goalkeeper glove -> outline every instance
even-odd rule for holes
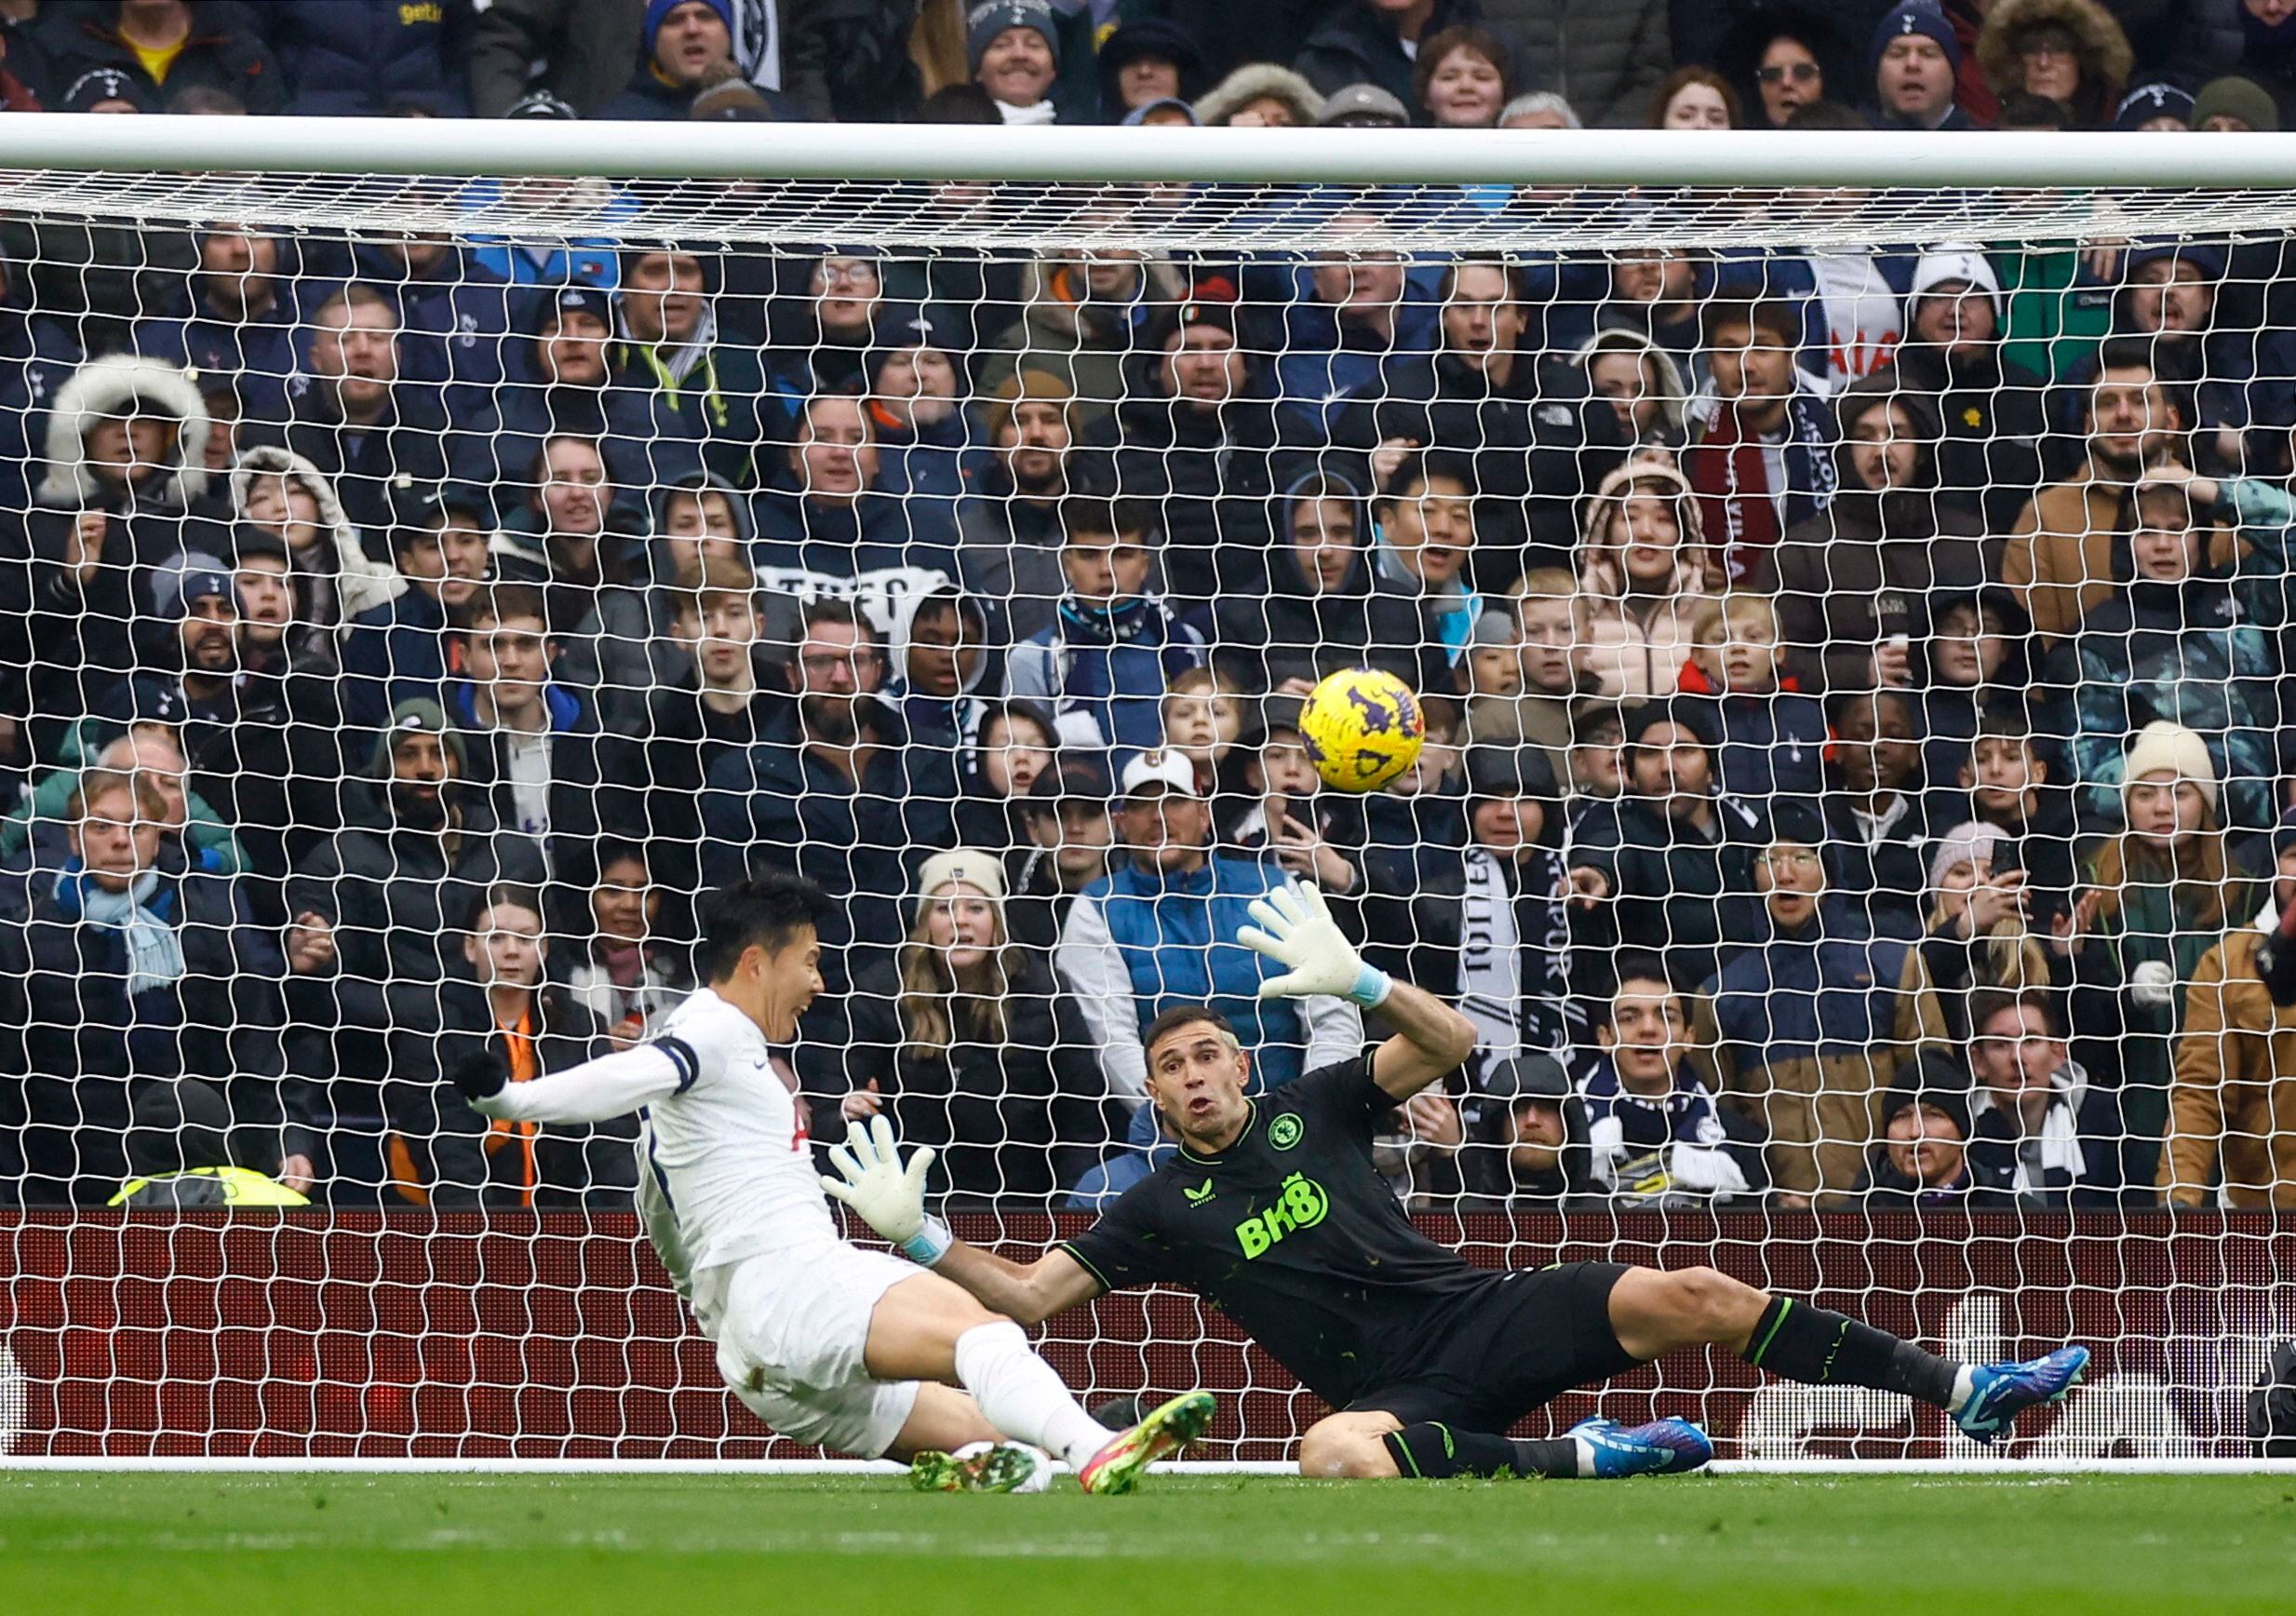
[[[940,1259],[953,1245],[953,1235],[940,1219],[928,1217],[924,1207],[925,1182],[935,1151],[929,1147],[918,1147],[903,1167],[891,1123],[880,1114],[849,1130],[847,1142],[829,1151],[829,1159],[840,1177],[820,1176],[825,1192],[852,1208],[876,1232],[919,1264],[929,1267]]]
[[[497,1049],[493,1038],[483,1040],[477,1050],[455,1065],[449,1073],[449,1080],[473,1105],[491,1098],[506,1088],[510,1074],[508,1065]]]
[[[1259,997],[1340,996],[1368,1009],[1384,1002],[1394,986],[1389,975],[1364,963],[1334,920],[1317,885],[1294,879],[1249,905],[1249,912],[1261,924],[1241,928],[1236,939],[1287,968],[1286,974],[1261,982]]]

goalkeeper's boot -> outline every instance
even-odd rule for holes
[[[2009,1432],[2018,1414],[2034,1405],[2060,1400],[2084,1377],[2091,1355],[2087,1348],[2071,1344],[2032,1360],[1972,1367],[1973,1389],[1954,1419],[1961,1432],[1986,1446]]]
[[[1209,1427],[1216,1407],[1211,1393],[1199,1389],[1169,1400],[1097,1450],[1078,1471],[1078,1481],[1085,1492],[1112,1495],[1135,1491],[1148,1466],[1200,1438]]]
[[[910,1475],[912,1488],[920,1491],[1014,1492],[1025,1489],[1037,1480],[1045,1460],[1034,1449],[1017,1443],[977,1443],[952,1454],[933,1450],[919,1453],[912,1461]]]
[[[1592,1456],[1592,1475],[1600,1479],[1686,1472],[1702,1467],[1713,1458],[1712,1443],[1701,1429],[1685,1420],[1669,1417],[1630,1429],[1601,1417],[1588,1420],[1572,1428],[1566,1434],[1586,1444]]]

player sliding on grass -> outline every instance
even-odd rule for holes
[[[791,1041],[801,1015],[820,992],[818,926],[827,901],[812,884],[772,875],[715,895],[703,904],[697,968],[707,984],[678,1006],[646,1044],[516,1084],[493,1046],[455,1071],[452,1079],[482,1114],[510,1121],[581,1124],[641,1113],[639,1207],[655,1249],[717,1349],[719,1370],[743,1402],[783,1436],[866,1457],[919,1457],[919,1485],[1009,1491],[1033,1477],[1039,1459],[1006,1436],[1064,1457],[1087,1492],[1130,1492],[1148,1464],[1202,1433],[1214,1405],[1202,1391],[1175,1399],[1114,1438],[1080,1406],[1012,1321],[993,1315],[955,1284],[842,1241],[822,1194],[793,1096],[774,1071],[769,1045]],[[995,1444],[972,1461],[949,1460],[947,1451],[977,1443]]]
[[[1398,1032],[1368,1056],[1322,1069],[1255,1099],[1244,1092],[1250,1063],[1227,1022],[1202,1005],[1169,1008],[1146,1031],[1148,1095],[1180,1141],[1177,1154],[1121,1197],[1091,1231],[1024,1266],[957,1241],[922,1209],[925,1149],[901,1168],[888,1125],[831,1156],[846,1182],[824,1181],[880,1233],[1001,1313],[1029,1325],[1119,1286],[1170,1281],[1203,1294],[1336,1411],[1305,1433],[1298,1462],[1308,1475],[1439,1477],[1463,1474],[1603,1478],[1694,1469],[1712,1458],[1712,1442],[1691,1422],[1671,1418],[1631,1429],[1591,1419],[1558,1439],[1517,1441],[1501,1434],[1559,1394],[1685,1347],[1715,1343],[1779,1377],[1899,1392],[1948,1410],[1965,1434],[1989,1443],[2027,1406],[2061,1395],[2081,1377],[2089,1354],[2074,1345],[2026,1363],[1961,1366],[1845,1315],[1759,1291],[1708,1267],[1669,1272],[1609,1262],[1571,1262],[1536,1271],[1484,1272],[1416,1232],[1372,1161],[1372,1139],[1390,1111],[1460,1065],[1476,1045],[1472,1023],[1430,995],[1363,964],[1311,886],[1293,885],[1250,906],[1259,923],[1236,938],[1289,968],[1261,987],[1262,996],[1336,994],[1381,1010]]]

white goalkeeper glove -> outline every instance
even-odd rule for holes
[[[1263,981],[1257,990],[1261,998],[1334,995],[1370,1009],[1384,1002],[1394,986],[1389,975],[1364,963],[1329,912],[1318,886],[1294,879],[1249,905],[1249,911],[1260,925],[1240,928],[1236,939],[1287,968],[1286,974]]]
[[[924,1201],[926,1178],[935,1153],[930,1146],[915,1149],[904,1168],[891,1123],[880,1113],[865,1125],[849,1130],[848,1141],[830,1150],[829,1160],[840,1177],[820,1176],[825,1193],[845,1204],[878,1233],[912,1260],[928,1267],[940,1260],[954,1242],[947,1224],[926,1214]]]

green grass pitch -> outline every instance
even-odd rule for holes
[[[1087,1499],[1065,1482],[1040,1497],[918,1496],[893,1478],[783,1476],[259,1475],[0,1473],[0,1609],[57,1615],[130,1610],[476,1616],[734,1612],[1041,1613],[1079,1611],[1429,1616],[1453,1611],[1860,1612],[2285,1612],[2296,1606],[2296,1476],[1705,1476],[1594,1485],[1485,1482],[1358,1484],[1161,1475],[1131,1499]]]

